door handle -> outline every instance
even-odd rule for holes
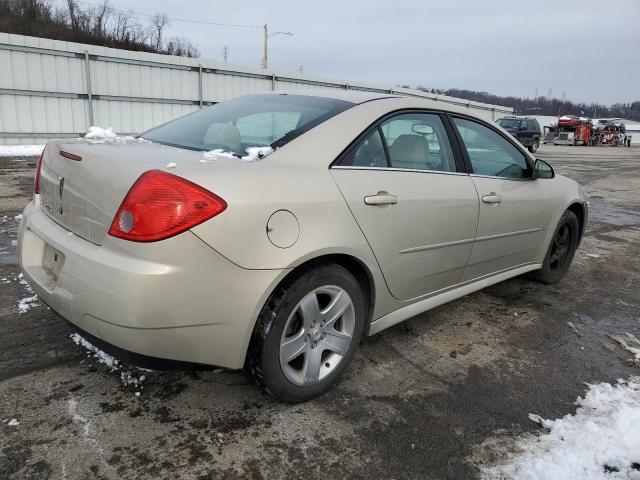
[[[367,205],[371,205],[378,206],[396,204],[398,203],[398,197],[394,195],[389,194],[385,192],[378,192],[378,194],[364,197],[364,203]]]
[[[496,194],[495,192],[491,192],[491,193],[482,197],[482,201],[485,203],[492,204],[496,204],[501,202],[501,196]]]

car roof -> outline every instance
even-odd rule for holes
[[[353,103],[356,106],[378,101],[386,103],[390,112],[395,109],[418,108],[433,109],[433,110],[460,114],[470,116],[482,121],[487,121],[476,111],[470,110],[462,104],[454,104],[434,99],[398,93],[373,92],[369,91],[332,89],[307,90],[281,91],[264,92],[245,95],[246,96],[285,95],[318,97],[345,101]]]
[[[379,92],[362,91],[358,90],[324,89],[319,89],[317,90],[278,91],[261,93],[261,95],[267,94],[278,95],[294,95],[320,97],[346,101],[356,104],[358,104],[374,100],[386,98],[401,98],[401,95]]]

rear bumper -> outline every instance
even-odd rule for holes
[[[248,270],[236,266],[205,244],[190,232],[159,242],[143,244],[107,237],[100,247],[72,234],[52,221],[32,202],[25,209],[19,235],[20,262],[24,275],[40,298],[54,310],[78,328],[115,347],[144,356],[232,368],[241,368],[255,320],[274,285],[284,276],[286,270]],[[43,257],[46,245],[53,247],[63,261],[55,279],[43,266]]]

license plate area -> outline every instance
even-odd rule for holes
[[[52,276],[54,281],[57,281],[60,272],[64,263],[65,259],[64,254],[48,244],[46,244],[43,255],[42,265],[44,269],[48,274]]]

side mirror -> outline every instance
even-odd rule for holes
[[[549,164],[542,160],[536,159],[534,167],[535,178],[540,179],[551,179],[555,177],[555,173],[553,169]]]

